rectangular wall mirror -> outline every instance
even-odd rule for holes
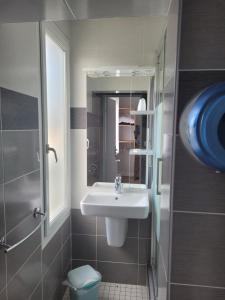
[[[146,173],[146,167],[149,163],[148,153],[152,146],[146,142],[151,120],[151,95],[150,90],[152,78],[150,72],[145,70],[128,72],[127,70],[125,76],[119,69],[114,72],[109,70],[101,72],[96,71],[88,72],[87,77],[87,182],[89,186],[97,182],[114,182],[115,176],[120,175],[123,183],[142,184],[147,184],[148,180]]]

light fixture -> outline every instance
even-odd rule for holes
[[[116,77],[119,77],[120,75],[120,70],[116,70]]]
[[[116,89],[115,93],[118,94],[121,92],[117,90]]]

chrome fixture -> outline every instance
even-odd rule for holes
[[[45,218],[43,219],[42,219],[40,223],[36,226],[36,228],[25,237],[18,242],[13,245],[8,245],[10,244],[5,243],[5,239],[3,236],[0,240],[0,250],[3,249],[4,249],[5,253],[8,253],[21,244],[35,233],[41,226]],[[33,217],[36,218],[40,215],[41,216],[45,217],[45,213],[41,212],[40,208],[35,208],[33,212]]]
[[[117,175],[115,178],[115,192],[119,194],[120,193],[122,193],[122,179],[120,175]]]
[[[2,237],[0,240],[0,249],[2,249],[2,247],[5,251],[10,248],[10,244],[9,246],[6,242],[5,244],[5,237]]]
[[[41,216],[45,216],[45,213],[41,212],[41,209],[39,208],[35,208],[33,212],[33,217],[36,218],[40,215]]]
[[[31,232],[25,237],[15,244],[13,245],[9,245],[5,243],[0,241],[0,249],[3,248],[4,248],[4,252],[7,253],[11,252],[14,249],[20,245],[29,238],[41,227],[42,223],[41,221],[32,232]]]

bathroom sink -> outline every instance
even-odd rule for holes
[[[105,191],[105,187],[103,191],[97,191],[94,189],[90,191],[83,199],[81,202],[81,210],[83,215],[101,216],[105,217],[126,218],[144,219],[147,218],[149,211],[149,205],[148,192],[141,190],[138,192],[130,191],[126,191],[120,194],[116,194],[115,192]]]
[[[82,214],[84,215],[93,216],[105,217],[107,240],[109,246],[120,247],[124,244],[126,238],[128,227],[128,219],[144,219],[148,217],[149,211],[149,192],[144,185],[130,184],[123,184],[123,192],[119,194],[115,192],[113,183],[104,183],[96,182],[81,201],[80,205]]]

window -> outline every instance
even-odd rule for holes
[[[69,109],[68,93],[69,89],[69,46],[66,39],[55,24],[44,24],[42,33],[43,53],[43,94],[44,98],[43,105],[44,116],[43,129],[43,134],[45,142],[44,177],[45,194],[46,224],[45,234],[48,235],[56,231],[68,214],[69,206],[69,167],[68,169],[69,149],[68,137],[69,129],[68,123]]]

